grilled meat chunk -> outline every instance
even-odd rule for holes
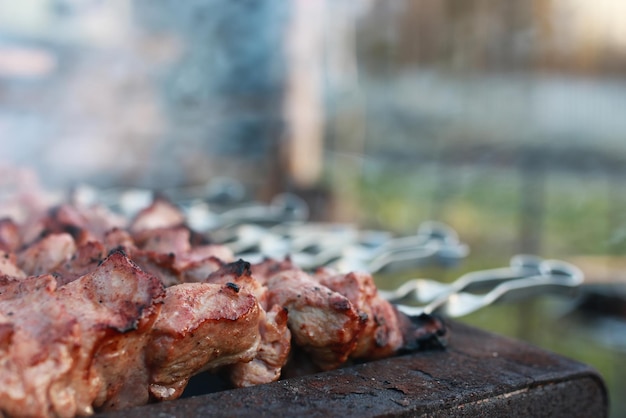
[[[0,275],[4,275],[14,277],[24,277],[27,275],[17,266],[17,258],[14,253],[10,253],[0,250]]]
[[[158,253],[172,253],[176,255],[181,255],[187,253],[191,250],[190,236],[191,236],[190,230],[182,225],[178,226],[149,229],[143,229],[133,234],[135,244],[141,249],[146,251],[150,251]]]
[[[130,233],[126,230],[118,228],[113,228],[105,233],[102,243],[107,251],[111,251],[115,249],[123,249],[129,251],[136,248],[134,241]]]
[[[378,291],[371,275],[364,273],[337,274],[331,271],[320,271],[314,277],[323,285],[347,297],[351,302],[365,323],[364,327],[359,335],[357,344],[350,356],[353,358],[374,359],[390,356],[403,346],[404,342],[403,336],[399,326],[397,312],[389,302],[378,296]]]
[[[97,270],[55,290],[55,282],[48,280],[34,292],[15,294],[13,298],[0,301],[0,317],[6,318],[3,328],[10,326],[10,343],[0,355],[0,410],[12,416],[34,416],[38,417],[87,415],[93,413],[93,407],[105,406],[109,403],[126,406],[147,402],[147,383],[143,387],[144,394],[134,392],[130,400],[124,383],[132,380],[133,376],[144,373],[137,363],[132,348],[139,336],[149,330],[158,313],[164,292],[159,280],[144,273],[121,253],[117,252],[108,257]],[[143,347],[136,347],[138,351],[143,352]]]
[[[52,293],[44,292],[0,302],[0,327],[2,338],[0,353],[0,412],[9,416],[47,417],[52,416],[72,417],[78,413],[87,414],[92,413],[91,402],[83,402],[79,400],[80,394],[72,393],[74,388],[66,384],[68,376],[72,375],[80,356],[81,347],[80,328],[76,317],[68,313],[65,306],[56,302]],[[82,372],[89,372],[83,368]]]
[[[181,395],[190,377],[199,372],[238,362],[247,362],[253,358],[257,350],[260,338],[258,334],[260,311],[257,301],[251,293],[233,286],[205,283],[186,283],[168,288],[161,314],[154,326],[147,352],[147,362],[151,370],[150,381],[150,391],[152,396],[159,400],[175,399]]]
[[[18,224],[9,218],[0,219],[0,250],[9,252],[16,251],[20,247],[21,243],[21,238]]]
[[[0,276],[0,301],[13,299],[22,297],[26,295],[31,295],[43,290],[49,293],[53,292],[57,287],[57,278],[52,275],[43,275],[41,276],[18,277],[4,276]]]
[[[81,361],[91,366],[92,381],[81,383],[78,378],[72,380],[71,384],[86,385],[91,382],[98,396],[92,401],[96,408],[109,409],[144,404],[148,401],[147,371],[141,356],[144,351],[152,325],[157,318],[165,295],[164,287],[156,277],[146,274],[121,251],[116,251],[107,257],[97,269],[79,279],[59,288],[56,293],[59,303],[65,304],[70,312],[80,318],[79,325],[84,336],[82,342]],[[133,384],[142,381],[143,385]]]
[[[149,230],[141,230],[133,235],[136,246],[131,249],[132,256],[143,268],[160,277],[166,286],[187,282],[199,282],[205,280],[209,275],[220,267],[222,261],[231,261],[233,257],[232,253],[227,247],[219,245],[203,245],[192,247],[190,240],[192,233],[186,226],[174,226]],[[222,260],[216,263],[215,257],[219,257]]]
[[[18,265],[27,275],[39,275],[51,272],[58,268],[64,262],[70,259],[76,250],[76,245],[74,240],[70,234],[66,233],[55,233],[44,237],[32,244],[24,250],[18,253]]]
[[[107,253],[103,244],[97,241],[90,241],[79,246],[74,253],[68,260],[57,267],[54,271],[60,286],[75,280],[95,270],[103,261]]]
[[[237,362],[229,368],[228,375],[232,384],[237,387],[245,387],[272,382],[279,379],[283,368],[287,362],[291,348],[291,334],[287,325],[287,310],[275,304],[269,312],[262,311],[259,323],[260,343],[257,351],[251,362]]]
[[[288,314],[288,325],[292,335],[294,343],[310,354],[314,363],[323,370],[328,370],[336,368],[346,361],[355,348],[364,325],[363,319],[358,313],[348,298],[320,284],[303,271],[293,269],[281,272],[271,277],[268,281],[269,296],[268,301],[270,306],[277,305],[287,308]]]
[[[178,226],[183,224],[185,220],[183,213],[174,205],[165,199],[161,198],[156,198],[150,206],[140,211],[130,225],[130,230],[133,232],[137,232],[143,230],[147,230],[172,227]]]
[[[242,387],[275,381],[280,378],[281,371],[288,359],[291,346],[291,333],[287,325],[287,310],[279,305],[272,305],[268,311],[268,289],[252,277],[250,264],[242,260],[232,263],[224,264],[205,280],[211,283],[233,284],[237,287],[251,292],[259,302],[261,307],[259,324],[260,344],[252,361],[244,363],[236,363],[228,369],[228,376],[232,384],[238,387]]]
[[[304,363],[321,371],[339,367],[348,359],[376,359],[399,351],[437,345],[444,325],[433,317],[407,318],[379,296],[371,275],[356,273],[344,275],[326,269],[308,275],[289,260],[269,260],[253,265],[241,260],[234,262],[234,254],[225,246],[211,245],[209,239],[185,227],[183,212],[165,199],[157,199],[130,222],[98,206],[81,206],[76,202],[31,211],[17,223],[9,219],[0,220],[0,416],[70,417],[180,397],[193,374],[209,370],[226,374],[234,386],[243,387],[278,380],[288,363],[305,354]]]

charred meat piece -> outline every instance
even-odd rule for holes
[[[129,251],[136,248],[135,243],[130,233],[123,229],[117,228],[113,228],[105,233],[103,240],[103,244],[107,252],[117,249],[123,249]]]
[[[371,275],[364,273],[339,274],[328,271],[317,273],[314,277],[323,285],[347,297],[352,303],[366,324],[359,336],[357,346],[351,354],[351,358],[375,359],[390,356],[403,346],[404,341],[396,311],[389,302],[378,296],[377,288]]]
[[[237,387],[242,387],[275,381],[280,378],[281,372],[288,359],[291,346],[291,333],[287,325],[287,310],[279,305],[273,305],[268,311],[268,289],[252,277],[250,264],[242,260],[232,263],[224,264],[207,278],[207,282],[224,284],[249,291],[254,295],[261,305],[261,310],[259,324],[260,343],[257,351],[252,361],[245,363],[238,363],[230,367],[227,374],[232,384]]]
[[[269,291],[268,302],[270,306],[277,305],[284,307],[288,312],[288,324],[294,343],[299,346],[311,356],[314,363],[323,370],[328,370],[336,368],[346,361],[355,348],[360,334],[365,324],[348,298],[320,284],[304,272],[296,269],[281,272],[271,277],[267,284]]]
[[[54,270],[54,273],[57,277],[60,286],[75,280],[95,270],[103,261],[107,253],[105,248],[99,241],[90,241],[80,245],[70,259],[63,263]]]
[[[206,281],[209,276],[220,269],[224,262],[218,258],[212,256],[196,261],[190,261],[181,268],[181,280],[184,282],[201,282]]]
[[[89,230],[87,219],[81,214],[77,208],[69,204],[61,204],[61,205],[51,208],[44,220],[45,229],[43,235],[51,233],[67,233],[71,235],[77,243],[83,243],[98,238]]]
[[[50,293],[54,292],[57,287],[57,278],[52,275],[43,275],[39,276],[19,277],[0,276],[0,301],[14,299],[29,295],[35,294],[40,291],[44,291]]]
[[[139,367],[134,351],[143,352],[144,346],[139,342],[157,316],[164,291],[158,279],[145,274],[122,253],[116,252],[110,256],[93,272],[55,290],[52,282],[47,286],[11,299],[0,301],[0,315],[8,318],[11,328],[10,344],[0,356],[0,409],[9,415],[37,417],[87,415],[93,413],[93,407],[141,405],[147,401],[147,385],[129,387],[126,382],[132,382],[137,375],[147,375],[144,367]]]
[[[251,269],[251,264],[241,259],[232,263],[220,262],[220,266],[204,280],[209,283],[215,283],[226,284],[231,283],[235,284],[240,288],[244,288],[255,295],[261,306],[264,310],[268,310],[268,304],[267,297],[268,288],[262,284],[252,276]]]
[[[143,230],[134,234],[133,235],[135,245],[141,250],[161,254],[173,254],[176,256],[175,260],[176,268],[181,271],[186,269],[191,264],[195,264],[204,260],[214,257],[226,262],[232,262],[234,257],[232,252],[228,247],[221,245],[204,245],[192,246],[191,241],[192,231],[184,226],[175,226],[173,227],[161,228],[149,230]]]
[[[116,251],[107,257],[97,269],[79,279],[59,288],[56,293],[57,303],[61,303],[80,320],[79,325],[83,335],[78,368],[74,377],[67,382],[72,387],[77,386],[76,393],[85,393],[88,388],[95,391],[95,398],[88,398],[95,407],[101,409],[111,409],[143,404],[148,401],[147,372],[142,356],[149,333],[159,313],[165,290],[158,279],[141,271],[122,251]],[[91,376],[87,381],[81,381],[81,376]],[[85,374],[82,369],[88,367],[89,373]],[[136,384],[143,381],[143,385]]]
[[[178,207],[177,207],[164,198],[156,198],[150,206],[140,211],[130,225],[130,230],[134,233],[142,230],[146,230],[173,227],[181,225],[185,222],[185,217]]]
[[[0,250],[8,252],[15,251],[20,247],[21,243],[21,239],[19,230],[19,226],[13,220],[9,218],[0,219]]]
[[[58,268],[64,262],[70,259],[76,250],[76,245],[74,240],[70,234],[66,233],[56,233],[45,236],[22,251],[18,255],[18,265],[27,275],[39,275],[51,272]]]
[[[291,270],[298,270],[298,267],[288,258],[281,260],[271,259],[269,258],[259,263],[256,263],[251,266],[251,270],[253,275],[257,281],[266,286],[269,280],[274,276],[281,272]]]
[[[9,416],[22,416],[41,417],[56,416],[71,417],[79,413],[84,414],[92,414],[91,401],[83,402],[81,394],[72,393],[74,388],[67,385],[68,376],[72,375],[82,349],[80,330],[77,319],[69,313],[63,304],[56,303],[54,296],[51,292],[45,292],[0,302],[0,327],[2,338],[0,353],[0,412]],[[81,372],[89,374],[85,367]]]
[[[148,229],[143,229],[133,234],[134,241],[137,247],[145,251],[150,251],[158,253],[173,253],[176,255],[181,255],[187,253],[191,250],[190,238],[191,234],[188,228],[181,226],[175,226],[173,227],[168,227]]]
[[[133,249],[130,253],[131,258],[145,271],[159,278],[165,287],[167,287],[183,283],[181,271],[175,266],[175,254],[157,253],[156,252]]]
[[[162,400],[175,399],[181,395],[190,377],[197,373],[233,363],[250,361],[256,353],[259,342],[259,325],[260,309],[256,300],[251,293],[230,286],[206,283],[186,283],[168,288],[164,304],[159,317],[153,328],[150,342],[147,351],[147,363],[151,371],[150,378],[150,393],[155,399]]]
[[[36,239],[37,236],[45,236],[49,234],[69,233],[79,245],[94,240],[102,240],[106,232],[111,229],[117,227],[122,227],[126,224],[124,219],[115,215],[102,206],[80,207],[66,203],[52,207],[44,214],[38,218],[29,222],[29,226],[22,235],[23,242],[29,243]]]
[[[74,205],[74,207],[80,215],[84,221],[82,228],[89,231],[92,236],[101,241],[107,232],[113,229],[122,229],[127,227],[128,223],[127,219],[120,215],[114,213],[106,207],[98,204],[87,206]]]
[[[0,250],[0,275],[4,275],[18,278],[27,276],[18,266],[17,263],[17,258],[14,253],[10,253]]]
[[[275,304],[269,312],[262,311],[259,324],[260,342],[258,349],[251,362],[237,362],[228,369],[228,376],[232,384],[237,387],[245,387],[277,381],[281,376],[282,370],[288,360],[291,348],[291,334],[287,325],[288,314],[287,310]]]
[[[132,257],[146,270],[162,278],[163,283],[167,286],[185,282],[197,282],[204,281],[209,275],[220,267],[222,261],[231,261],[233,257],[232,253],[227,247],[219,245],[204,245],[192,247],[190,240],[191,232],[186,226],[173,226],[175,227],[160,228],[149,230],[142,230],[133,234],[134,240],[137,247],[131,250]],[[220,261],[216,263],[216,257],[220,257]]]

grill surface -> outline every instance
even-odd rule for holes
[[[452,321],[449,325],[449,347],[443,351],[426,351],[363,364],[334,371],[248,388],[225,391],[100,415],[102,417],[120,418],[142,416],[177,417],[233,416],[356,416],[360,418],[379,416],[499,416],[602,417],[608,414],[608,397],[602,378],[590,367],[518,341],[487,333]]]

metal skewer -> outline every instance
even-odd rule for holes
[[[386,299],[393,302],[398,302],[408,300],[414,300],[419,303],[426,304],[440,297],[465,290],[475,289],[480,287],[497,285],[502,282],[536,275],[539,271],[539,266],[543,260],[539,257],[530,255],[516,255],[510,261],[509,267],[472,272],[465,274],[452,283],[443,283],[429,279],[413,279],[408,281],[394,290],[379,290],[379,294]]]
[[[540,263],[538,274],[527,277],[503,281],[484,294],[475,294],[467,292],[456,292],[444,295],[424,306],[417,307],[404,305],[396,305],[401,312],[411,316],[417,316],[423,314],[437,313],[450,317],[458,317],[467,315],[500,300],[520,299],[538,295],[548,292],[569,292],[580,285],[584,279],[582,271],[575,266],[565,262],[556,260],[547,260]]]

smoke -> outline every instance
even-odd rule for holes
[[[59,65],[33,77],[24,73],[0,78],[0,161],[35,168],[48,185],[65,187],[69,184],[86,181],[101,185],[119,184],[158,187],[201,182],[215,175],[254,176],[251,170],[241,169],[240,163],[261,161],[274,151],[282,136],[284,121],[281,105],[285,81],[284,33],[289,17],[289,2],[274,0],[261,1],[195,0],[180,2],[165,0],[135,0],[130,8],[125,1],[79,3],[68,0],[57,0],[51,8],[43,2],[30,11],[14,2],[12,7],[23,17],[24,23],[14,25],[10,40],[0,30],[0,39],[19,49],[37,45]],[[10,6],[1,1],[3,10]],[[225,164],[229,158],[236,164]]]

